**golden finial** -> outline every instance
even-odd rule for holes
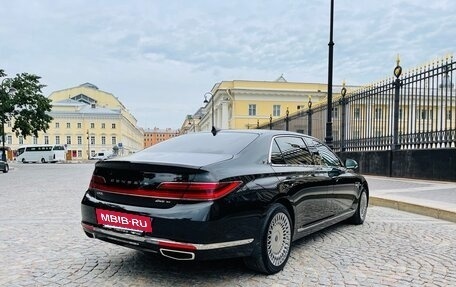
[[[398,52],[396,60],[397,64],[398,67],[400,63],[400,56]]]

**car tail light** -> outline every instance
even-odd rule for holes
[[[97,175],[93,175],[90,183],[89,188],[97,189],[101,191],[115,193],[137,196],[159,198],[185,200],[215,200],[225,196],[239,187],[242,183],[242,181],[217,182],[161,182],[156,189],[149,189],[141,187],[131,187],[107,184],[104,177]]]
[[[193,182],[189,183],[175,182],[163,182],[157,187],[157,191],[162,194],[167,194],[165,195],[171,196],[174,194],[183,194],[179,199],[190,200],[214,200],[222,197],[233,191],[241,185],[242,181],[233,181],[229,182]]]

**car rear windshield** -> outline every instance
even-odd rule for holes
[[[188,134],[167,140],[145,150],[151,152],[172,152],[195,153],[224,154],[229,154],[233,155],[238,153],[258,137],[258,134],[252,133],[218,133],[215,137],[210,133],[202,133]]]

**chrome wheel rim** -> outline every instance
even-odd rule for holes
[[[362,192],[360,200],[360,204],[359,211],[360,217],[364,222],[365,216],[366,218],[367,208],[367,197],[366,192]]]
[[[279,266],[284,263],[287,258],[289,252],[291,240],[291,229],[289,220],[287,216],[283,213],[277,213],[270,222],[267,234],[267,249],[268,257],[271,263],[275,266]]]

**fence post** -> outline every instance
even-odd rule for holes
[[[345,80],[343,83],[343,86],[341,90],[341,97],[342,95],[341,102],[341,106],[342,110],[341,115],[342,119],[341,120],[341,135],[340,144],[341,152],[343,152],[346,150],[345,145],[346,124],[346,101],[345,96],[347,91],[345,87]]]
[[[398,55],[397,61],[397,65],[394,69],[394,75],[396,79],[393,83],[393,84],[395,88],[394,101],[393,122],[393,143],[391,149],[394,150],[398,150],[400,149],[399,140],[399,111],[400,89],[402,85],[402,84],[401,80],[399,78],[402,72],[402,68],[399,64],[400,60]]]
[[[272,114],[270,114],[269,123],[269,129],[272,130]]]

